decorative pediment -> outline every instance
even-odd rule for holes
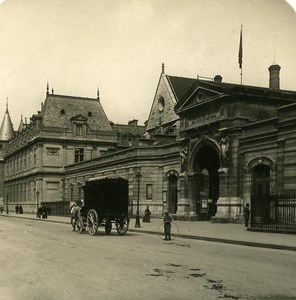
[[[70,119],[73,123],[73,121],[76,122],[86,122],[87,120],[88,119],[84,116],[80,114],[79,114],[75,116]]]
[[[183,103],[180,107],[180,109],[188,108],[194,106],[198,105],[204,102],[207,102],[221,97],[225,94],[220,92],[201,87],[197,87],[194,91]]]

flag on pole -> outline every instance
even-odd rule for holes
[[[239,68],[242,69],[242,59],[243,55],[242,42],[242,26],[241,24],[240,38],[240,42],[239,49],[238,58]]]

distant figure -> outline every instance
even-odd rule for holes
[[[245,223],[245,227],[248,227],[250,215],[249,203],[248,203],[244,206],[243,210]]]
[[[37,210],[37,212],[36,217],[40,219],[42,214],[42,208],[40,205]]]
[[[144,213],[143,222],[147,222],[150,223],[150,217],[151,213],[148,205],[147,208],[146,208]]]
[[[2,215],[4,209],[2,203],[0,206],[0,211]]]
[[[19,214],[23,214],[23,209],[22,205],[19,205]]]
[[[172,220],[171,217],[170,217],[168,212],[165,212],[165,215],[163,219],[164,226],[164,230],[165,236],[164,240],[171,240],[171,224]]]
[[[15,207],[16,214],[19,214],[19,206],[18,203]]]

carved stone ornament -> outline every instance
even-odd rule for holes
[[[59,155],[59,148],[47,148],[47,155],[55,155],[55,156]]]

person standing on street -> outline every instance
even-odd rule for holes
[[[168,212],[165,212],[165,215],[163,219],[164,226],[164,230],[165,236],[164,240],[171,240],[171,224],[172,220],[171,217],[170,217]]]
[[[245,227],[248,227],[250,215],[250,211],[249,204],[248,202],[244,207],[243,212],[244,213]]]
[[[151,213],[148,205],[147,208],[146,208],[144,213],[143,222],[147,222],[150,223],[150,217]]]

